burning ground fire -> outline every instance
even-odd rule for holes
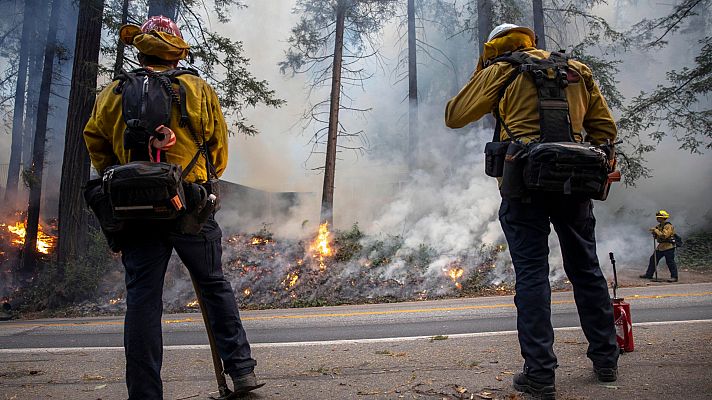
[[[40,225],[38,228],[37,242],[36,247],[37,251],[43,254],[50,254],[56,243],[56,237],[46,234]],[[0,224],[0,228],[6,228],[8,232],[12,233],[14,236],[12,243],[20,247],[24,245],[24,243],[26,232],[25,222],[19,221],[11,225],[5,224]]]
[[[462,277],[464,273],[464,269],[457,266],[453,266],[445,270],[457,289],[462,289],[462,285],[458,280]]]
[[[319,268],[323,271],[326,269],[325,258],[332,255],[332,251],[329,246],[330,238],[330,233],[328,229],[328,221],[319,226],[319,229],[317,237],[310,247],[310,251],[314,254],[311,257],[318,258]]]
[[[491,285],[498,255],[506,249],[502,245],[485,246],[467,254],[461,254],[436,273],[431,267],[438,258],[434,250],[423,250],[422,254],[402,248],[403,242],[396,236],[375,240],[356,233],[332,232],[323,223],[314,237],[306,240],[288,240],[275,238],[265,229],[251,235],[238,234],[226,238],[223,245],[224,274],[235,289],[237,300],[243,305],[262,307],[335,304],[350,302],[408,300],[421,300],[453,295],[467,295],[484,289],[489,293],[504,293],[512,288],[506,283]],[[193,296],[173,305],[177,308],[195,306]],[[193,292],[187,291],[185,296],[191,296]]]
[[[255,234],[237,234],[226,236],[223,242],[223,272],[235,291],[236,299],[241,306],[265,308],[390,301],[423,300],[452,296],[462,296],[480,294],[505,294],[511,292],[511,280],[503,279],[498,269],[499,254],[505,250],[505,246],[491,245],[478,246],[470,252],[457,255],[439,255],[433,248],[423,245],[416,249],[406,248],[399,236],[366,237],[355,226],[350,232],[330,231],[324,223],[313,236],[302,240],[291,240],[276,238],[265,228]],[[174,258],[169,267],[165,290],[176,294],[165,296],[166,311],[196,310],[198,306],[189,278],[179,260]],[[442,262],[442,256],[450,259],[443,267],[433,268]],[[122,307],[123,301],[113,306]]]

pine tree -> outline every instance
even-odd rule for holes
[[[304,115],[310,120],[324,126],[317,129],[312,139],[312,153],[321,145],[326,145],[326,155],[321,207],[321,221],[333,224],[334,185],[335,177],[336,155],[339,149],[363,150],[363,146],[339,143],[338,138],[363,138],[363,132],[348,132],[338,118],[341,110],[366,111],[342,104],[342,97],[347,96],[344,91],[345,86],[361,84],[368,76],[364,70],[354,66],[364,58],[378,53],[372,46],[373,35],[379,31],[384,23],[392,17],[395,9],[396,1],[360,0],[298,0],[295,12],[302,16],[297,24],[292,30],[292,34],[288,40],[290,47],[286,53],[286,60],[279,64],[283,73],[290,70],[294,73],[311,73],[314,87],[329,84],[331,88],[329,99],[320,101],[310,107]]]

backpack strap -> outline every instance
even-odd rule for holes
[[[501,130],[503,127],[507,133],[508,139],[510,141],[514,139],[514,135],[504,121],[499,111],[499,105],[507,89],[519,75],[522,71],[517,67],[520,65],[529,61],[532,57],[523,52],[508,52],[487,62],[487,66],[491,65],[497,62],[507,62],[511,64],[515,67],[513,72],[499,90],[497,100],[493,111],[496,119],[496,123],[493,135],[493,142],[500,142]]]
[[[501,128],[504,128],[507,133],[508,139],[510,141],[514,139],[514,135],[513,133],[506,124],[501,116],[499,109],[499,106],[508,86],[518,77],[520,73],[519,69],[515,69],[508,79],[500,89],[498,93],[498,97],[494,109],[494,114],[496,118],[496,125],[494,131],[493,138],[493,142],[499,142],[501,135]]]
[[[201,153],[205,159],[207,179],[211,180],[211,174],[213,178],[218,179],[217,173],[214,167],[210,161],[208,145],[203,132],[202,142],[195,132],[188,116],[187,107],[187,95],[185,87],[181,81],[177,77],[185,74],[198,75],[196,71],[192,69],[181,68],[179,69],[170,70],[160,74],[162,77],[161,82],[164,87],[178,107],[181,114],[179,125],[186,128],[189,132],[198,149],[196,154],[186,168],[183,171],[182,176],[183,180],[194,167]],[[175,82],[179,88],[178,95],[173,88],[171,82]]]
[[[505,123],[499,112],[499,105],[508,86],[524,71],[531,76],[537,89],[538,105],[540,124],[541,142],[573,142],[569,111],[565,90],[568,85],[567,72],[569,56],[559,52],[552,52],[548,58],[540,59],[520,51],[516,51],[504,54],[489,61],[487,66],[497,62],[506,62],[512,65],[515,70],[505,83],[500,90],[494,111],[497,121],[493,140],[499,141],[501,127],[506,130],[510,140],[514,138],[514,135]]]

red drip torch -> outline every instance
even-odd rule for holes
[[[616,291],[618,285],[617,280],[617,275],[614,255],[610,251],[609,256],[611,261],[614,275],[613,296],[612,300],[614,313],[614,320],[618,345],[623,352],[630,352],[634,351],[634,343],[632,329],[632,320],[630,310],[630,304],[624,301],[624,298],[617,298]]]

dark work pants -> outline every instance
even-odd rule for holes
[[[650,256],[649,265],[645,275],[649,277],[653,277],[655,272],[656,267],[658,262],[664,257],[672,278],[678,278],[678,273],[677,266],[675,260],[675,248],[663,251],[655,250],[655,254]]]
[[[224,363],[225,372],[231,375],[242,375],[252,371],[257,362],[251,358],[250,346],[240,319],[232,287],[224,277],[221,266],[221,231],[217,223],[210,219],[199,235],[186,235],[173,232],[169,229],[156,228],[149,222],[145,223],[142,230],[138,227],[122,234],[121,242],[122,258],[126,273],[127,303],[124,332],[124,342],[126,361],[126,376],[129,400],[163,399],[160,373],[162,361],[162,334],[161,325],[163,280],[173,248],[201,289],[202,297],[215,338],[218,352]]]
[[[543,383],[554,383],[557,360],[553,350],[554,333],[551,321],[551,290],[549,281],[548,244],[551,223],[554,227],[560,241],[564,269],[573,287],[575,301],[583,331],[589,343],[587,355],[597,367],[616,367],[619,353],[614,326],[613,310],[606,281],[601,271],[596,253],[595,226],[591,200],[561,195],[534,195],[529,203],[513,199],[503,199],[499,212],[499,218],[507,240],[516,275],[516,288],[515,303],[517,310],[517,326],[521,352],[524,359],[524,370],[531,379]]]

